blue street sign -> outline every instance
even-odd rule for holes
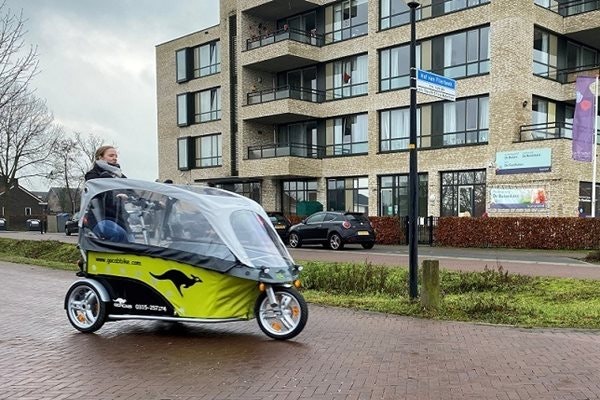
[[[430,72],[417,69],[417,77],[416,84],[418,92],[448,100],[455,101],[456,97],[456,80]]]

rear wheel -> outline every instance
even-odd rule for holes
[[[264,291],[258,298],[255,305],[255,313],[259,327],[268,336],[274,339],[281,340],[286,340],[294,337],[302,331],[306,324],[308,316],[308,308],[305,300],[299,292],[292,288],[282,287],[274,288],[276,304],[270,304],[267,294]]]
[[[362,247],[365,249],[371,249],[373,248],[375,243],[374,242],[371,242],[367,243],[362,243]]]
[[[66,236],[70,236],[71,234],[70,230],[67,228],[65,228],[65,232]]]
[[[106,304],[102,301],[98,292],[93,286],[86,282],[82,281],[72,286],[66,296],[66,310],[69,321],[77,330],[87,333],[94,332],[102,327],[105,321],[107,315]]]
[[[329,247],[333,250],[339,250],[343,249],[344,245],[342,238],[336,233],[332,233],[329,237]]]
[[[289,246],[293,248],[297,248],[301,247],[301,240],[298,234],[294,232],[289,235],[289,239],[288,242]]]

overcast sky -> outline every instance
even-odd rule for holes
[[[131,178],[154,180],[158,177],[157,148],[155,45],[219,23],[219,0],[8,0],[6,4],[12,10],[23,13],[26,20],[26,43],[38,46],[40,72],[33,83],[39,97],[44,98],[57,121],[69,132],[93,133],[105,139],[108,144],[116,144],[119,151],[119,161],[125,174]],[[47,182],[32,181],[23,185],[30,190],[47,190]]]

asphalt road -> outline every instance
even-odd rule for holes
[[[502,267],[505,271],[527,275],[543,276],[568,277],[586,279],[600,279],[600,265],[588,263],[581,260],[588,252],[584,251],[511,250],[507,249],[444,248],[440,247],[420,246],[418,250],[419,262],[428,259],[439,260],[441,268],[452,270],[479,271],[485,268],[495,268]],[[289,249],[293,258],[298,262],[313,260],[349,262],[370,262],[374,264],[407,266],[409,262],[408,255],[408,246],[388,246],[376,245],[372,250],[365,250],[357,245],[351,245],[340,251],[331,251],[320,246],[304,247],[297,249]],[[77,235],[67,236],[63,233],[52,233],[43,235],[37,232],[0,231],[0,237],[33,240],[58,240],[71,243],[77,243]]]

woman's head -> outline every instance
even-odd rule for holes
[[[117,152],[114,147],[109,145],[105,145],[98,148],[95,153],[95,160],[103,160],[110,164],[117,164],[118,158]]]

